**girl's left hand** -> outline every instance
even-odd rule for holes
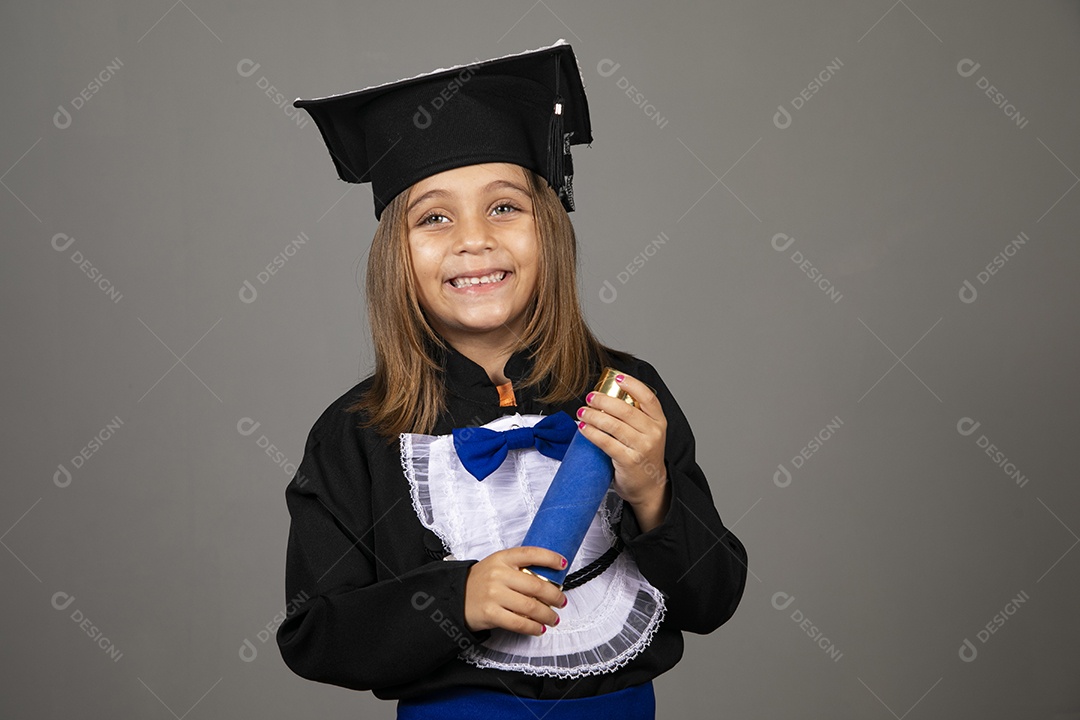
[[[618,383],[637,403],[637,408],[618,398],[591,391],[586,397],[586,407],[578,409],[577,418],[581,433],[606,453],[612,460],[614,468],[614,482],[616,493],[633,506],[662,504],[668,480],[664,460],[667,421],[658,398],[644,383],[628,375],[620,374],[622,380]]]

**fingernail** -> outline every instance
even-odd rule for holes
[[[567,559],[566,561],[565,557],[561,559],[561,567],[565,568],[567,564]]]
[[[579,422],[578,425],[579,429],[583,429],[584,428],[586,424],[583,422]]]
[[[617,374],[615,379],[617,383],[621,383],[625,378],[625,376],[621,374]]]
[[[585,408],[579,408],[577,412],[577,416],[580,418],[583,414],[585,410]]]
[[[568,596],[564,596],[564,600],[561,606],[559,607],[564,608],[567,606],[568,602]]]
[[[590,392],[586,397],[586,402],[590,404],[592,399],[596,393],[594,392]]]
[[[558,617],[558,615],[554,623],[554,626],[557,626],[562,618]]]
[[[545,633],[546,631],[546,626],[544,625],[542,625],[541,634]]]

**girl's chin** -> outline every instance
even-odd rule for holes
[[[515,326],[507,315],[502,315],[480,318],[474,317],[466,319],[461,318],[449,323],[443,321],[442,326],[452,333],[472,335],[481,335],[485,334],[500,335],[508,332]]]
[[[503,322],[472,322],[459,324],[454,328],[459,332],[473,334],[496,334],[504,332],[508,330],[508,325]]]

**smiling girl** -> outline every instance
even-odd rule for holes
[[[379,225],[368,257],[367,296],[376,360],[374,373],[325,409],[308,436],[302,463],[285,493],[291,517],[286,569],[286,597],[308,597],[277,630],[278,646],[287,665],[300,676],[398,700],[398,718],[534,717],[654,718],[653,678],[673,667],[682,655],[682,631],[709,633],[731,618],[741,598],[747,572],[745,548],[720,520],[686,418],[652,365],[601,344],[586,326],[577,294],[576,239],[567,212],[573,208],[569,145],[591,142],[587,104],[573,51],[562,41],[549,48],[433,73],[344,95],[295,103],[312,113],[343,181],[372,183]],[[561,412],[577,419],[579,431],[611,458],[615,477],[577,555],[568,559],[548,549],[519,545],[561,462],[537,447],[513,445],[491,474],[477,480],[458,458],[453,430],[532,428]],[[619,383],[638,405],[591,391],[605,365],[619,368]],[[562,586],[521,570],[531,565],[569,569]]]

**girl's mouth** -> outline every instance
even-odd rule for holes
[[[461,277],[452,279],[446,282],[453,290],[465,293],[474,293],[497,289],[505,285],[512,273],[509,271],[496,271],[487,275],[476,277]]]

